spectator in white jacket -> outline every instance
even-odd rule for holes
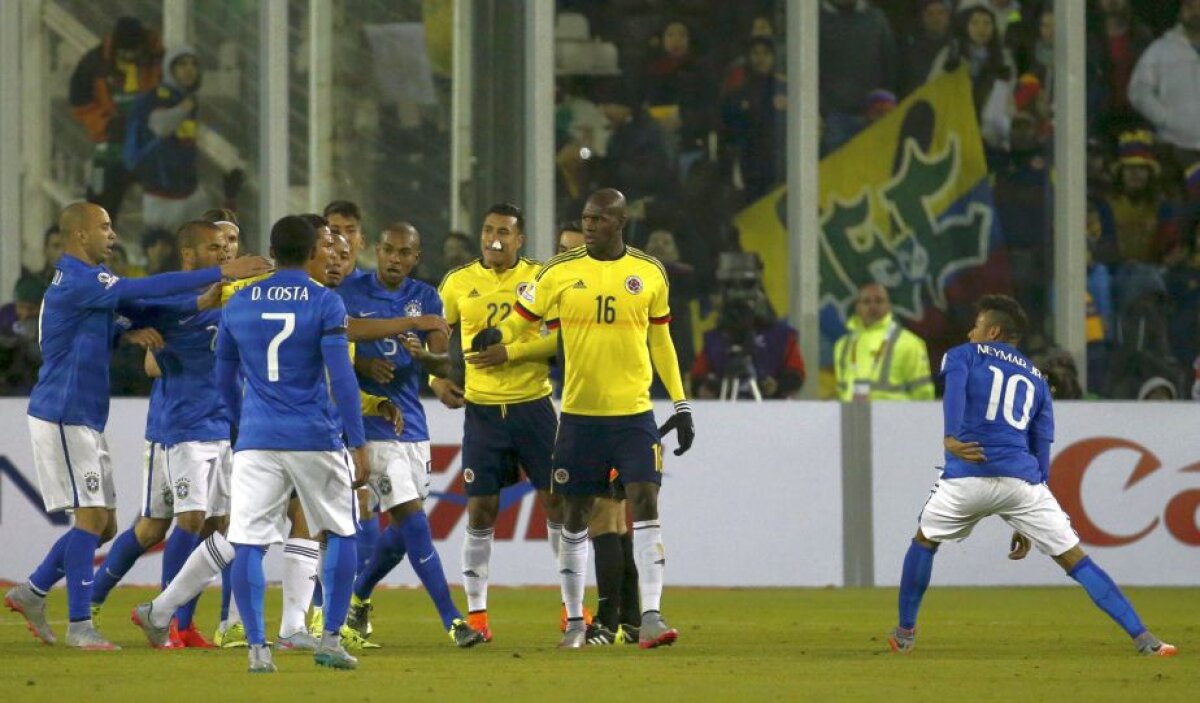
[[[1152,43],[1138,62],[1130,80],[1129,97],[1132,104],[1156,129],[1159,140],[1174,147],[1176,164],[1186,166],[1200,159],[1200,0],[1182,0],[1179,13],[1179,24]]]

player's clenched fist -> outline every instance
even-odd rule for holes
[[[675,430],[679,447],[673,451],[676,456],[682,455],[690,449],[695,437],[695,430],[691,412],[690,405],[687,401],[675,401],[675,413],[659,428],[660,439]]]
[[[351,449],[351,454],[354,465],[354,481],[352,485],[353,488],[359,488],[365,486],[367,482],[369,474],[369,462],[367,448],[365,444],[364,445]]]
[[[221,266],[221,273],[225,278],[240,279],[249,278],[267,273],[274,269],[270,261],[259,255],[251,255],[235,259]]]
[[[450,332],[449,326],[444,318],[438,315],[423,315],[419,316],[404,318],[411,323],[409,331],[419,331],[430,332],[439,331],[449,336]]]

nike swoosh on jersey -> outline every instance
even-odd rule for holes
[[[368,317],[377,314],[375,311],[365,311],[359,313],[359,317]]]
[[[435,556],[435,554],[431,554],[421,559],[420,558],[419,563],[424,564],[430,560]]]

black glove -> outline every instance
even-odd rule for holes
[[[675,429],[679,447],[673,451],[676,456],[682,455],[690,449],[695,437],[695,430],[690,405],[687,401],[675,401],[675,412],[659,429],[660,438],[664,437]]]
[[[474,336],[472,340],[471,347],[471,352],[481,352],[489,347],[502,342],[502,333],[497,327],[488,327]]]

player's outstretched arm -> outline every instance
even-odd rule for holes
[[[689,450],[694,440],[695,432],[690,405],[685,396],[676,352],[670,336],[668,322],[650,324],[649,339],[649,349],[652,361],[657,373],[674,404],[674,414],[659,428],[660,438],[675,430],[679,447],[673,453],[678,456]]]
[[[327,371],[331,392],[341,418],[349,449],[354,449],[365,444],[365,437],[359,395],[359,388],[349,356],[348,340],[343,332],[328,333],[322,337],[321,346],[322,355]]]
[[[223,278],[245,278],[262,274],[271,270],[271,263],[261,256],[247,256],[220,266],[184,272],[169,272],[141,278],[118,278],[111,286],[115,304],[136,299],[159,297],[192,291],[200,287],[219,282]]]
[[[375,341],[416,331],[432,332],[437,331],[449,335],[449,326],[443,318],[437,315],[424,315],[415,317],[402,317],[381,319],[351,318],[347,328],[349,340],[353,342],[368,341]]]

